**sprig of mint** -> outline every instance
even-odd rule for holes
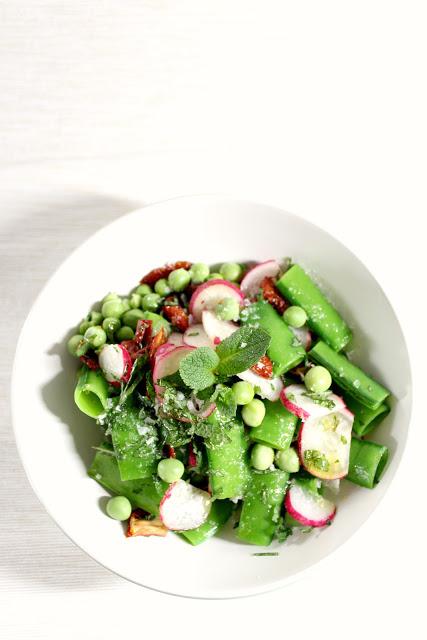
[[[191,352],[180,361],[179,372],[184,383],[193,390],[202,390],[214,384],[216,378],[213,372],[220,362],[219,358],[215,351],[209,347],[201,347]]]
[[[196,391],[202,391],[216,382],[218,376],[223,379],[251,368],[266,352],[270,343],[270,335],[263,329],[247,327],[242,327],[220,343],[215,351],[209,347],[199,347],[184,357],[181,361],[179,367],[179,373],[185,385]]]
[[[216,353],[219,357],[220,361],[216,371],[219,375],[226,376],[230,376],[235,375],[249,368],[258,362],[261,357],[265,354],[269,346],[271,338],[267,332],[260,328],[253,328],[245,326],[241,328],[225,339],[217,346]]]

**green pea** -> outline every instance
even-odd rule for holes
[[[218,272],[214,272],[209,275],[207,279],[209,280],[218,279],[223,279],[223,276]]]
[[[254,390],[253,386],[249,383],[245,381],[240,381],[233,384],[232,388],[233,394],[238,405],[246,405],[251,402],[254,398]]]
[[[79,333],[83,335],[90,326],[92,326],[90,322],[87,320],[83,320],[80,325],[79,328]]]
[[[122,321],[123,325],[130,327],[135,331],[138,321],[139,320],[144,318],[143,312],[139,309],[131,309],[123,314]],[[153,295],[152,293],[148,295]]]
[[[222,278],[232,281],[238,281],[242,274],[242,268],[239,264],[235,263],[225,263],[221,266],[220,271]]]
[[[106,333],[108,337],[108,339],[113,340],[114,336],[114,333],[120,328],[121,324],[120,320],[118,318],[108,317],[104,319],[102,323],[102,327]]]
[[[217,304],[215,308],[215,313],[220,320],[231,321],[237,321],[239,317],[240,309],[238,301],[235,299],[230,297],[226,298]]]
[[[76,334],[71,337],[68,341],[67,346],[69,353],[73,356],[77,356],[76,352],[78,347],[80,343],[84,338],[82,334]]]
[[[132,328],[128,326],[123,326],[118,329],[116,334],[117,338],[120,342],[124,340],[132,340],[134,337],[134,332]]]
[[[92,311],[88,314],[88,318],[89,322],[90,320],[91,326],[99,325],[102,323],[103,317],[102,313],[98,311]]]
[[[142,299],[142,308],[146,311],[156,311],[160,303],[161,298],[158,294],[154,293],[149,293],[151,294],[146,294]]]
[[[176,481],[180,479],[184,472],[184,466],[182,462],[178,459],[174,458],[168,458],[160,461],[157,468],[157,472],[160,478],[167,483],[171,483]]]
[[[135,309],[140,307],[141,305],[142,297],[141,295],[136,293],[132,293],[129,299],[130,308],[131,308]]]
[[[300,328],[306,323],[307,319],[307,315],[305,311],[301,307],[297,306],[289,306],[283,314],[283,318],[288,325],[296,328]]]
[[[327,369],[322,366],[318,365],[309,369],[304,378],[304,383],[308,391],[315,393],[321,393],[327,391],[330,387],[332,383],[331,375]]]
[[[189,271],[191,279],[194,284],[199,284],[203,282],[208,279],[210,270],[208,265],[204,263],[194,263],[191,267]]]
[[[103,303],[102,308],[102,315],[105,317],[110,317],[119,318],[125,311],[125,306],[120,298],[114,298]]]
[[[242,417],[245,424],[251,427],[256,427],[260,426],[265,416],[265,407],[262,401],[258,399],[254,399],[244,406],[242,410]]]
[[[275,457],[275,462],[277,467],[283,471],[290,473],[295,473],[299,471],[300,465],[299,458],[297,453],[294,448],[290,448],[282,451],[277,451]]]
[[[274,460],[274,450],[270,447],[260,444],[255,444],[252,449],[251,454],[251,463],[253,467],[257,470],[262,471],[267,469],[273,464]]]
[[[87,352],[90,347],[90,345],[88,341],[83,337],[82,338],[79,343],[76,347],[76,356],[79,357],[83,355]]]
[[[150,311],[144,311],[144,318],[147,320],[151,320],[152,324],[152,332],[154,336],[163,328],[167,336],[169,336],[171,332],[171,326],[169,322],[165,318],[158,314]]]
[[[142,297],[150,293],[152,293],[152,290],[150,286],[146,284],[140,284],[135,290],[134,292],[138,294]]]
[[[125,297],[126,298],[122,298],[123,312],[124,313],[131,309],[130,301],[129,298]]]
[[[84,339],[87,340],[91,347],[98,348],[105,344],[107,337],[106,333],[102,327],[98,325],[98,326],[89,327],[84,335]]]
[[[184,290],[190,284],[191,278],[190,273],[186,270],[182,268],[173,271],[169,274],[168,279],[168,284],[172,290],[176,292],[180,292]]]
[[[155,284],[154,288],[156,293],[161,296],[163,297],[168,295],[171,293],[171,289],[168,284],[168,281],[165,279],[159,279]]]
[[[114,292],[110,292],[103,298],[102,303],[104,303],[111,300],[115,300],[119,299],[119,298],[118,294]]]
[[[132,511],[132,507],[130,502],[127,497],[121,496],[116,496],[109,499],[106,506],[106,511],[109,516],[113,519],[121,521],[127,520],[130,516]]]

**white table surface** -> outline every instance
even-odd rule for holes
[[[45,280],[74,247],[105,223],[145,203],[184,194],[218,192],[276,204],[322,225],[354,250],[379,279],[401,319],[412,357],[415,397],[425,395],[425,250],[427,114],[426,82],[426,3],[381,1],[331,2],[153,0],[17,1],[0,3],[0,292],[2,300],[0,378],[0,637],[8,640],[139,637],[261,637],[265,635],[335,638],[387,637],[393,634],[424,638],[425,569],[425,513],[426,419],[416,401],[407,451],[396,478],[381,505],[360,531],[321,568],[282,591],[239,601],[192,601],[150,592],[110,574],[73,545],[47,516],[28,484],[16,452],[9,418],[9,378],[15,343],[26,314]]]

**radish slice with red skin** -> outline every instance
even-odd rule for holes
[[[326,406],[314,401],[311,397],[305,385],[301,384],[295,384],[285,387],[281,393],[281,400],[285,407],[292,413],[298,417],[303,421],[313,418],[319,418],[335,411],[340,411],[345,409],[345,404],[342,398],[329,391],[322,394],[322,399],[324,398]]]
[[[169,530],[178,530],[182,531],[196,528],[206,522],[211,508],[211,497],[208,492],[201,490],[182,480],[179,480],[171,484],[161,500],[159,509],[162,522]]]
[[[278,400],[283,389],[283,383],[280,377],[276,377],[268,379],[258,375],[249,369],[238,374],[237,377],[251,384],[255,389],[256,394],[260,396],[261,398],[269,400],[273,402]]]
[[[242,307],[244,297],[239,287],[226,280],[220,279],[213,279],[203,284],[199,285],[193,294],[190,300],[189,307],[190,312],[193,318],[196,322],[200,322],[202,318],[202,312],[205,310],[214,310],[218,303],[227,298],[234,298]]]
[[[334,412],[319,418],[312,418],[303,423],[298,436],[298,447],[301,463],[307,471],[316,477],[326,480],[336,480],[345,477],[348,473],[352,429],[354,417],[347,409],[342,411]]]
[[[285,507],[290,516],[305,526],[316,527],[322,527],[328,524],[334,519],[336,512],[336,506],[330,501],[321,496],[310,491],[297,482],[293,482],[285,497]]]
[[[194,405],[191,400],[188,400],[187,406],[190,412],[199,417],[203,419],[207,418],[214,412],[216,408],[216,404],[212,403],[205,408],[202,412],[198,411]],[[184,423],[189,423],[192,421],[188,418],[184,417],[178,417],[177,420]]]
[[[280,264],[275,260],[270,260],[258,264],[248,271],[242,280],[241,285],[242,290],[246,296],[251,296],[256,294],[261,286],[262,281],[267,277],[274,278],[280,273]]]
[[[222,320],[216,316],[214,312],[206,310],[202,312],[202,321],[204,330],[208,337],[215,345],[220,343],[223,340],[231,335],[239,329],[238,325],[230,321]]]
[[[207,346],[212,348],[213,344],[212,342],[206,333],[204,328],[202,324],[193,324],[184,332],[183,339],[185,344],[197,348]]]
[[[288,328],[290,329],[297,339],[302,345],[307,352],[311,348],[312,338],[310,331],[307,327],[301,327],[297,328],[289,326]]]
[[[166,344],[170,344],[176,346],[180,346],[184,345],[183,334],[176,332],[172,332],[174,333],[171,333]]]
[[[99,355],[99,364],[107,381],[114,386],[120,386],[121,383],[126,383],[130,378],[133,364],[129,353],[123,345],[119,344],[106,344],[102,349]]]
[[[159,355],[159,349],[156,353],[155,362],[153,370],[153,379],[154,385],[163,378],[173,374],[179,369],[181,359],[191,352],[194,347],[186,346],[177,347],[166,350],[163,350]]]

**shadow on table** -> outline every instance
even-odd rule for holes
[[[25,504],[25,509],[20,513],[15,514],[15,521],[10,523],[10,540],[6,545],[8,552],[2,560],[2,568],[16,579],[18,588],[30,588],[34,585],[47,590],[84,590],[92,588],[106,588],[122,583],[121,579],[108,572],[71,543],[50,519],[30,489],[21,464],[11,465],[11,485],[18,496],[18,503]],[[44,196],[42,201],[33,204],[27,216],[22,209],[6,230],[7,235],[25,242],[34,242],[33,257],[49,255],[48,271],[53,271],[73,249],[99,228],[141,205],[140,203],[92,193],[67,191],[63,193],[57,191],[48,197]],[[93,429],[93,422],[78,411],[69,392],[71,374],[68,366],[45,386],[41,393],[49,409],[70,427],[76,449],[84,464],[88,467],[92,454],[91,446],[97,443],[100,437],[98,430]],[[44,283],[31,280],[25,283],[27,299],[30,303]],[[54,345],[51,351],[65,358],[64,341],[62,345]],[[5,510],[13,514],[12,502]],[[51,241],[56,237],[64,238],[60,243]],[[74,413],[76,419],[69,420]]]

